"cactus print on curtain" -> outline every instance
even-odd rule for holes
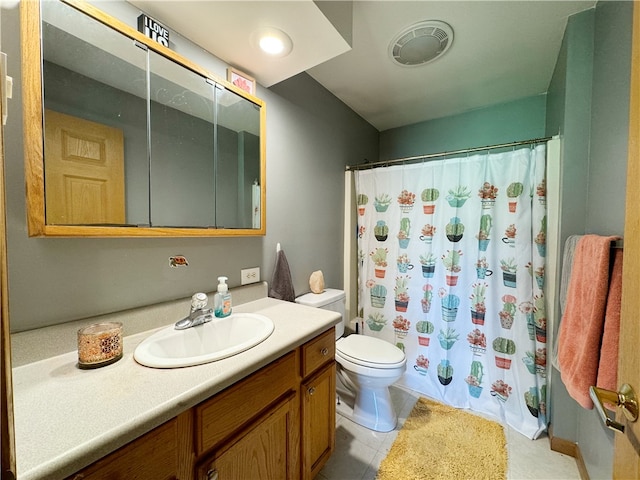
[[[407,371],[400,383],[412,389],[450,405],[495,415],[529,438],[535,438],[546,429],[546,322],[544,298],[544,278],[546,233],[545,144],[502,153],[485,153],[457,158],[357,171],[359,310],[363,319],[365,334],[381,338],[403,349],[407,357]]]

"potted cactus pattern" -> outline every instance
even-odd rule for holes
[[[439,196],[439,190],[435,188],[426,188],[421,193],[421,199],[423,202],[423,214],[433,214],[435,210],[435,203]]]
[[[542,181],[537,185],[536,190],[536,194],[541,205],[546,205],[546,179],[542,179]]]
[[[470,348],[474,354],[478,355],[482,354],[486,352],[486,336],[482,331],[476,328],[467,334],[467,340],[469,344]]]
[[[391,198],[388,194],[384,193],[383,194],[376,196],[374,200],[374,207],[377,212],[386,212],[391,203]]]
[[[449,189],[446,199],[450,206],[456,208],[462,207],[467,200],[471,197],[471,193],[467,186],[459,185],[453,189]]]
[[[471,303],[471,319],[473,324],[480,325],[484,325],[486,309],[485,300],[486,288],[489,286],[483,282],[479,282],[472,285],[472,294],[470,295]]]
[[[518,308],[525,316],[527,323],[527,327],[530,340],[535,340],[535,327],[534,310],[534,306],[532,302],[526,301],[519,304]]]
[[[426,321],[418,321],[416,324],[416,330],[418,333],[418,339],[419,345],[424,346],[429,346],[430,341],[430,337],[428,335],[432,334],[434,330],[434,326],[432,322]]]
[[[495,397],[502,402],[506,402],[512,390],[510,386],[502,380],[498,380],[492,384],[491,391],[491,395]]]
[[[534,359],[536,369],[536,373],[540,374],[542,377],[546,377],[546,348],[542,347],[536,349],[535,356],[535,361]]]
[[[386,287],[383,285],[376,284],[376,282],[370,279],[367,283],[367,287],[371,289],[370,293],[371,303],[372,307],[379,308],[383,308],[385,304],[387,291]]]
[[[406,312],[410,298],[408,294],[408,286],[410,277],[406,276],[401,276],[396,278],[396,286],[394,287],[395,297],[395,307],[396,311],[402,312]]]
[[[510,369],[511,363],[512,361],[510,357],[506,357],[505,355],[511,355],[515,354],[516,348],[515,342],[513,340],[502,337],[498,337],[493,340],[492,346],[495,352],[503,355],[495,355],[495,363],[498,368],[506,369]]]
[[[403,339],[407,336],[411,323],[409,320],[400,315],[398,315],[393,321],[393,325],[394,331],[396,335],[399,339]]]
[[[537,418],[539,414],[539,406],[537,388],[534,386],[529,388],[529,391],[524,393],[525,402],[530,412],[533,416]]]
[[[509,200],[508,204],[509,212],[515,213],[517,208],[517,201],[518,197],[522,194],[523,190],[523,184],[519,182],[513,182],[507,187],[507,191],[506,193]]]
[[[489,182],[484,182],[481,188],[479,189],[478,194],[481,200],[482,208],[484,209],[488,209],[492,208],[495,203],[496,198],[498,194],[498,188],[493,185]]]
[[[425,255],[420,255],[420,262],[422,266],[422,273],[424,278],[432,278],[434,274],[435,270],[436,257],[433,253],[429,253]]]
[[[358,208],[358,211],[359,215],[364,215],[365,211],[365,207],[368,202],[368,198],[367,195],[363,194],[358,194],[356,199]]]
[[[400,228],[399,232],[397,236],[399,243],[400,248],[405,249],[408,247],[410,240],[410,233],[411,223],[409,218],[403,217],[400,222]]]
[[[517,265],[515,262],[515,258],[512,257],[507,259],[500,259],[501,267],[502,272],[503,270],[503,280],[504,286],[512,288],[516,288],[516,281]]]
[[[502,238],[502,241],[506,244],[513,248],[515,248],[515,244],[517,231],[515,224],[510,224],[505,231],[505,237]]]
[[[375,277],[380,278],[384,278],[386,273],[388,249],[384,248],[377,248],[370,253],[371,260],[373,261],[375,266],[374,271]]]
[[[369,315],[366,322],[369,327],[372,331],[381,331],[384,326],[386,325],[387,321],[382,313],[375,312]]]
[[[533,273],[537,285],[539,289],[543,289],[544,285],[545,277],[545,268],[546,267],[542,266],[536,269]]]
[[[451,383],[453,376],[454,370],[450,363],[448,359],[442,359],[440,363],[437,368],[438,378],[441,384],[445,386]]]
[[[534,319],[536,340],[541,343],[546,343],[546,312],[544,296],[542,294],[539,296],[534,296]]]
[[[476,265],[476,273],[479,280],[485,279],[486,276],[492,275],[493,271],[488,268],[489,266],[486,257],[482,257],[477,260]]]
[[[425,224],[421,231],[422,235],[419,237],[421,241],[423,241],[427,244],[431,244],[433,240],[433,238],[436,232],[436,227],[430,224]]]
[[[542,258],[546,256],[546,228],[547,218],[545,215],[541,221],[541,226],[539,231],[534,240],[535,243],[539,254]]]
[[[480,251],[486,251],[490,240],[489,236],[492,225],[492,219],[491,215],[487,214],[483,214],[480,219],[480,226],[479,231],[477,236],[478,242],[478,246]]]
[[[457,340],[458,340],[459,336],[455,329],[451,328],[447,328],[444,332],[441,328],[438,338],[440,344],[442,348],[446,350],[450,350]]]
[[[445,226],[446,231],[446,235],[449,240],[454,243],[459,242],[463,237],[464,229],[464,225],[460,221],[459,217],[452,217],[449,223]]]
[[[387,240],[388,236],[389,228],[384,220],[378,220],[375,225],[374,228],[374,235],[377,240],[382,242],[386,240]]]
[[[444,288],[439,289],[439,295],[441,299],[441,305],[442,317],[443,321],[448,322],[452,322],[456,320],[458,309],[460,303],[460,299],[457,295],[453,294],[448,294]]]
[[[547,386],[543,384],[540,388],[539,405],[539,414],[543,416],[546,416],[546,392]]]
[[[506,294],[502,296],[503,307],[499,314],[500,321],[502,328],[511,329],[515,318],[516,310],[516,305],[517,299],[512,295]]]
[[[400,208],[403,213],[407,213],[411,211],[415,202],[415,194],[405,189],[398,195],[397,200],[399,204]]]
[[[424,294],[421,302],[423,313],[429,313],[431,307],[431,303],[433,295],[433,286],[428,283],[423,286],[423,290]]]
[[[525,355],[526,356],[522,358],[522,360],[526,367],[530,374],[535,374],[536,372],[535,357],[535,353],[532,351],[526,351]]]
[[[414,368],[419,374],[423,375],[426,375],[429,366],[429,362],[428,358],[427,358],[421,354],[416,359],[416,365],[415,363]]]
[[[406,253],[402,253],[397,259],[397,267],[399,272],[402,273],[407,273],[407,271],[412,269],[414,267],[411,263],[411,261]]]
[[[469,394],[475,398],[479,398],[482,392],[483,387],[481,386],[482,382],[483,374],[483,366],[480,361],[474,360],[471,364],[470,375],[464,380],[468,385]]]
[[[447,250],[447,253],[442,256],[442,260],[445,268],[449,273],[445,275],[446,284],[450,286],[456,286],[458,279],[458,274],[461,270],[460,263],[460,258],[463,254],[461,250]]]

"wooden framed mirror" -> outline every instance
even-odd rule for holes
[[[264,235],[266,231],[265,187],[266,183],[265,138],[266,107],[264,102],[209,72],[82,0],[24,0],[21,5],[21,17],[26,189],[29,236],[137,237],[240,236]]]

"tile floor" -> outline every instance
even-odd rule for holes
[[[383,433],[371,431],[354,423],[341,415],[337,415],[336,442],[335,452],[316,478],[320,480],[375,480],[378,466],[390,449],[397,434],[420,394],[394,385],[391,389],[392,399],[399,417],[398,426],[393,432]],[[561,480],[581,479],[574,458],[550,450],[548,437],[544,436],[534,441],[507,427],[506,431],[509,461],[507,478],[511,480],[530,479]]]

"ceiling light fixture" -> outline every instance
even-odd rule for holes
[[[428,20],[417,23],[406,28],[394,37],[389,46],[389,54],[392,60],[399,65],[404,66],[419,66],[433,61],[441,56],[451,47],[453,40],[453,29],[445,22],[434,20]]]
[[[290,37],[285,32],[273,27],[262,27],[254,32],[252,36],[253,43],[263,52],[273,57],[283,57],[288,55],[292,51],[293,43]]]

